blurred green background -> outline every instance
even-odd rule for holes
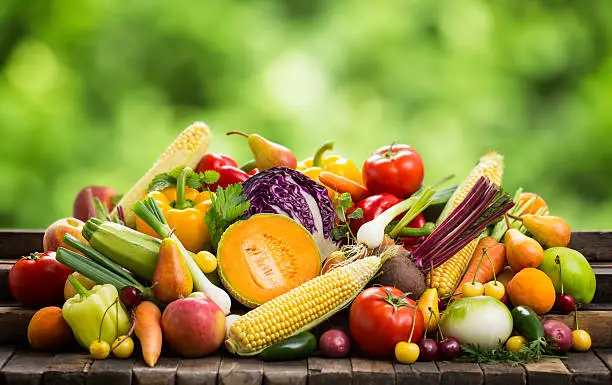
[[[237,129],[258,133],[292,148],[299,159],[309,156],[322,141],[334,139],[337,152],[361,164],[370,152],[395,140],[413,145],[423,158],[429,183],[454,172],[460,180],[487,149],[495,149],[505,155],[504,188],[513,191],[519,186],[541,194],[548,202],[552,213],[566,217],[574,229],[612,229],[612,32],[612,2],[608,0],[577,2],[568,0],[546,1],[413,0],[376,2],[370,1],[273,0],[263,1],[172,1],[66,0],[29,2],[4,0],[0,10],[0,228],[44,228],[57,218],[71,215],[73,197],[86,184],[107,185],[125,192],[148,168],[177,134],[196,119],[209,123],[215,135],[211,150],[233,154],[240,163],[251,158],[244,138],[224,136],[224,132]]]

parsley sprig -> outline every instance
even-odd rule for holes
[[[339,221],[334,227],[331,234],[332,241],[345,241],[350,242],[351,240],[355,240],[355,236],[352,231],[349,224],[349,219],[358,219],[363,217],[363,212],[361,208],[358,208],[347,215],[347,210],[353,206],[353,202],[349,193],[344,193],[339,196],[335,197],[335,213]]]
[[[233,223],[244,216],[250,206],[250,202],[248,201],[243,193],[242,184],[239,183],[228,186],[224,189],[218,186],[216,194],[211,194],[211,198],[212,204],[205,217],[205,222],[211,237],[213,247],[216,250],[221,237],[224,231]]]
[[[149,185],[148,190],[149,192],[154,191],[160,191],[166,188],[176,186],[178,178],[182,171],[187,166],[183,165],[175,168],[169,172],[159,174],[154,177]],[[185,185],[187,187],[200,190],[207,186],[216,183],[220,176],[218,172],[211,170],[207,170],[202,173],[197,173],[194,171],[188,174],[186,178]]]

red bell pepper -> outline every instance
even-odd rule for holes
[[[229,185],[244,182],[249,178],[249,174],[248,174],[239,168],[235,160],[228,156],[223,154],[209,153],[204,155],[198,164],[195,170],[198,173],[208,170],[212,170],[219,173],[219,177],[218,181],[209,187],[212,192],[216,191],[217,187],[225,188]]]

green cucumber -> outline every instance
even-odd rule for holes
[[[533,341],[544,338],[544,328],[538,316],[533,310],[526,306],[516,306],[511,312],[514,328],[517,331],[529,341]]]
[[[317,341],[315,336],[309,332],[303,332],[288,338],[268,347],[260,354],[260,358],[265,361],[273,361],[298,360],[306,358],[313,354],[317,347]]]

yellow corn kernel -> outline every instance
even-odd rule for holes
[[[480,177],[484,176],[497,185],[501,185],[503,170],[503,157],[494,151],[490,151],[481,158],[479,162],[471,171],[468,177],[457,189],[444,209],[437,222],[439,224],[463,201]],[[437,289],[440,296],[447,296],[451,294],[462,277],[473,254],[479,239],[474,239],[456,254],[444,263],[436,268],[428,274],[427,279],[428,284]]]
[[[267,347],[301,331],[309,329],[340,310],[355,297],[380,268],[381,260],[378,256],[369,256],[333,270],[326,274],[314,278],[284,294],[275,298],[252,310],[241,317],[231,325],[228,338],[225,343],[229,351],[236,354],[245,356],[257,354]],[[261,329],[255,329],[256,324]],[[280,322],[276,319],[279,314]]]

